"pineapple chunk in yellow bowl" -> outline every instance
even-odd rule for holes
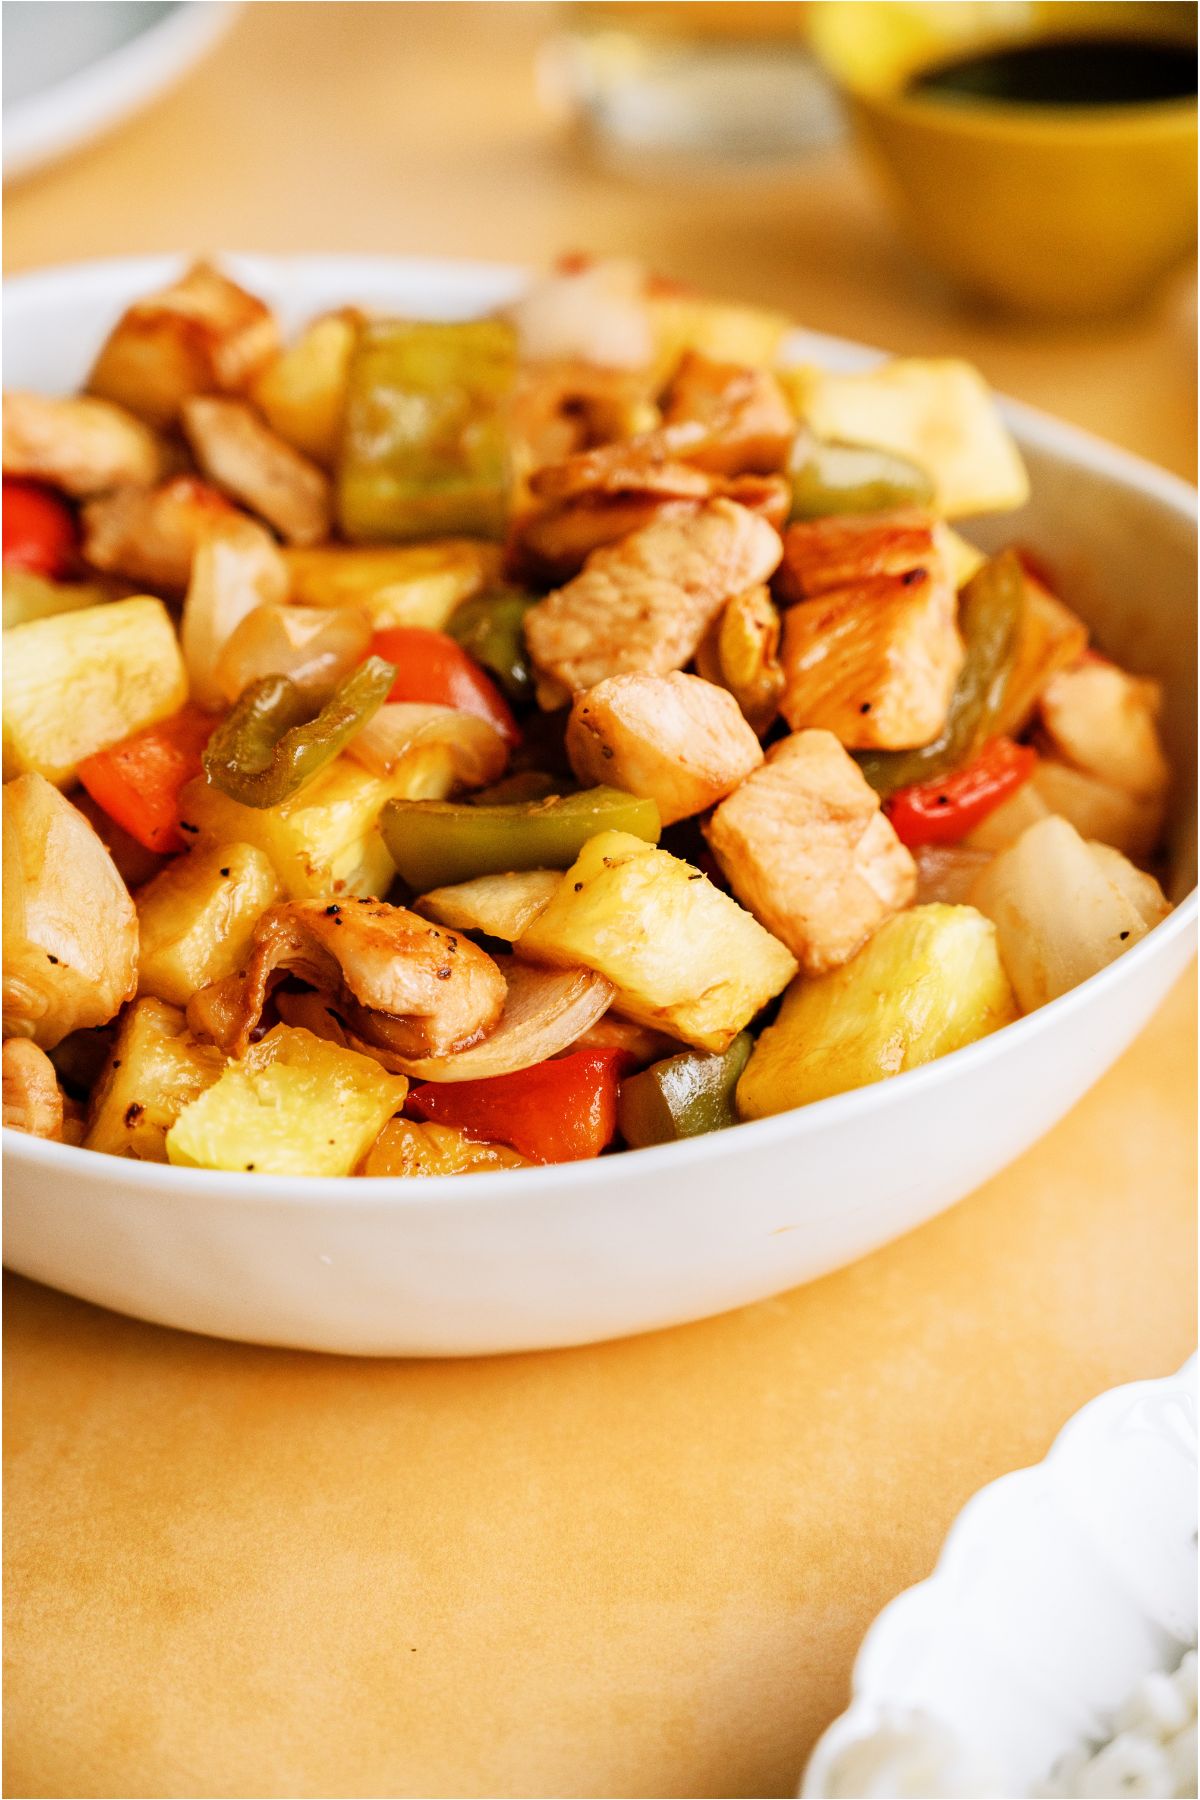
[[[1081,103],[1083,45],[1115,39],[1131,47],[1161,44],[1195,66],[1195,8],[1169,4],[1076,0],[926,4],[913,0],[820,0],[810,10],[813,47],[842,91],[865,147],[886,177],[906,235],[937,266],[970,294],[1006,308],[1049,316],[1099,315],[1129,307],[1186,258],[1196,243],[1197,116],[1194,79],[1190,96],[1136,99],[1132,89],[1120,103]],[[918,78],[960,59],[1032,44],[1065,46],[1061,65],[1078,98],[1070,104],[1017,100],[1011,81],[1004,96],[950,93]]]

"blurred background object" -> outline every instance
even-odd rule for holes
[[[5,181],[33,170],[102,133],[165,91],[211,48],[226,29],[236,8],[229,0],[53,0],[4,0],[2,11],[3,45],[3,172]]]
[[[1194,249],[1196,240],[1196,6],[1187,2],[1051,0],[1046,3],[919,4],[903,0],[820,0],[810,8],[812,42],[846,96],[863,142],[883,168],[906,230],[932,262],[974,295],[1018,310],[1069,317],[1113,312],[1137,302]]]
[[[793,0],[669,0],[663,4],[649,0],[590,1],[559,7],[563,30],[547,45],[541,64],[546,97],[574,114],[590,144],[613,161],[679,151],[690,156],[742,164],[764,163],[800,154],[835,138],[841,121],[828,82],[808,47],[805,35],[808,7]]]

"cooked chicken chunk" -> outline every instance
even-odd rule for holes
[[[697,422],[707,427],[710,440],[688,456],[699,467],[727,475],[777,472],[785,467],[797,430],[797,423],[777,380],[768,371],[713,361],[691,349],[680,362],[663,402],[664,424],[668,429],[686,422]]]
[[[515,522],[506,552],[509,569],[518,578],[561,584],[577,573],[593,550],[626,536],[661,518],[693,514],[705,496],[685,497],[631,490],[585,492],[574,498],[538,506]],[[759,514],[777,529],[782,529],[791,503],[790,487],[782,476],[740,476],[729,480],[707,476],[707,497],[723,496]]]
[[[240,401],[209,397],[196,397],[186,401],[181,412],[184,431],[201,468],[220,488],[268,521],[287,542],[302,545],[319,543],[329,536],[332,518],[330,480],[320,468],[271,431],[251,408]]]
[[[1099,657],[1092,657],[1054,676],[1040,697],[1041,724],[1054,749],[1071,765],[1127,793],[1148,800],[1162,797],[1171,774],[1156,726],[1161,697],[1157,683],[1130,675]]]
[[[564,501],[597,494],[632,493],[657,494],[670,498],[706,498],[713,489],[709,473],[689,463],[687,455],[706,441],[706,429],[698,422],[690,422],[591,448],[542,467],[530,477],[529,491],[541,501]]]
[[[153,424],[165,427],[176,423],[181,404],[189,395],[242,389],[278,350],[278,331],[270,308],[211,265],[200,261],[168,288],[134,302],[124,313],[103,346],[88,381],[89,391],[119,403]]]
[[[726,499],[705,502],[692,516],[659,520],[619,542],[593,552],[580,575],[532,608],[524,621],[528,646],[538,668],[573,692],[593,686],[608,676],[629,672],[665,673],[687,664],[713,618],[730,596],[767,579],[776,567],[782,550],[777,532],[761,518]]]
[[[54,1067],[44,1052],[28,1039],[19,1037],[4,1041],[2,1055],[3,1097],[3,1126],[41,1137],[60,1141],[63,1136],[63,1097],[58,1085]]]
[[[930,514],[916,510],[891,513],[834,516],[790,525],[784,536],[783,558],[774,584],[778,599],[785,605],[812,600],[880,576],[901,576],[914,568],[929,564],[943,549],[943,533]]]
[[[4,394],[2,458],[4,474],[37,478],[80,498],[127,485],[147,485],[155,481],[162,469],[163,453],[157,438],[145,425],[119,407],[95,398],[54,398],[22,391]]]
[[[134,904],[106,849],[90,824],[62,793],[39,774],[28,773],[6,784],[3,791],[3,1028],[5,1036],[28,1037],[45,1050],[52,1048],[72,1031],[105,1024],[136,991],[138,935]]]
[[[238,517],[236,509],[213,487],[193,477],[182,476],[150,489],[125,489],[90,502],[83,508],[83,555],[93,567],[164,594],[181,594],[189,584],[194,553],[199,540],[216,524]]]
[[[577,697],[567,726],[566,745],[573,770],[583,784],[609,785],[655,801],[664,826],[705,810],[733,790],[763,759],[758,739],[743,717],[732,694],[696,676],[675,672],[662,675],[625,674],[610,678]]]
[[[318,899],[283,904],[268,909],[257,922],[246,970],[196,994],[187,1010],[189,1026],[236,1055],[244,1053],[273,981],[286,973],[295,974],[330,998],[357,1037],[369,1038],[373,1019],[386,1027],[388,1045],[409,1058],[438,1055],[469,1044],[497,1023],[506,998],[506,982],[492,959],[470,941],[403,910],[371,899],[330,904]]]
[[[786,586],[812,595],[786,612],[781,659],[785,683],[780,707],[792,728],[821,727],[832,731],[849,749],[902,749],[926,745],[942,730],[965,652],[956,624],[957,598],[949,563],[939,546],[932,523],[907,514],[888,520],[829,521],[790,529],[787,536],[791,551]]]
[[[769,750],[765,763],[717,808],[704,832],[737,897],[796,957],[805,973],[818,974],[846,962],[886,919],[912,901],[916,886],[916,866],[880,809],[879,798],[831,732],[807,729],[784,740]]]

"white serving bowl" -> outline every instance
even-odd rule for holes
[[[802,1800],[827,1800],[830,1795],[1025,1796],[1047,1782],[1057,1761],[1089,1742],[1108,1738],[1114,1716],[1139,1681],[1156,1670],[1170,1671],[1197,1639],[1196,1473],[1196,1364],[1194,1358],[1174,1376],[1122,1386],[1099,1396],[1067,1423],[1043,1462],[992,1481],[968,1502],[952,1528],[932,1576],[893,1599],[871,1626],[854,1665],[852,1703],[817,1742],[804,1777]]]
[[[1015,538],[1046,557],[1107,651],[1168,684],[1164,731],[1177,774],[1172,885],[1177,909],[1125,957],[1062,999],[982,1042],[899,1078],[714,1136],[568,1166],[422,1181],[254,1177],[133,1163],[6,1132],[5,1262],[23,1274],[141,1318],[223,1337],[346,1353],[461,1355],[577,1344],[694,1320],[777,1293],[844,1265],[934,1216],[995,1173],[1052,1126],[1129,1044],[1187,963],[1195,933],[1193,797],[1188,787],[1195,764],[1195,493],[1174,477],[1021,406],[1005,408],[1029,463],[1034,498],[1024,512],[981,523],[971,534],[989,549]],[[82,380],[103,333],[128,301],[167,280],[179,259],[151,258],[49,270],[7,284],[5,385],[65,392]],[[468,317],[512,297],[525,278],[515,269],[382,258],[228,258],[231,269],[279,308],[287,324],[351,299],[424,317]],[[851,368],[879,353],[797,333],[795,355]]]

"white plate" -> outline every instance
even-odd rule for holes
[[[969,1502],[954,1524],[933,1575],[891,1601],[870,1628],[854,1667],[852,1705],[817,1742],[800,1791],[806,1800],[837,1794],[1025,1796],[1047,1780],[1061,1756],[1110,1734],[1112,1717],[1140,1679],[1153,1670],[1171,1670],[1197,1638],[1196,1478],[1196,1366],[1194,1358],[1176,1376],[1112,1389],[1083,1408],[1064,1428],[1044,1462],[993,1481]]]
[[[1173,892],[1178,909],[1121,960],[1060,1000],[987,1040],[899,1078],[711,1137],[574,1165],[425,1181],[281,1179],[141,1165],[6,1133],[5,1260],[22,1273],[140,1317],[225,1337],[365,1354],[472,1354],[580,1343],[692,1320],[764,1297],[839,1267],[925,1221],[988,1178],[1051,1127],[1120,1054],[1186,965],[1195,931],[1193,795],[1187,786],[1195,764],[1195,493],[1173,477],[1022,406],[1005,409],[1029,462],[1035,498],[1022,513],[984,522],[971,533],[987,548],[1017,537],[1065,573],[1068,593],[1115,657],[1168,682],[1164,727],[1176,774]],[[81,381],[101,336],[129,300],[168,279],[178,264],[153,258],[48,271],[9,283],[5,306],[8,384],[63,391]],[[524,280],[519,271],[484,265],[332,258],[229,258],[231,268],[281,309],[288,324],[351,299],[423,316],[467,317],[511,298]],[[874,353],[838,341],[797,335],[796,353],[851,367]]]
[[[28,173],[101,135],[166,91],[213,47],[238,9],[228,0],[54,0],[3,0],[4,71],[3,176],[6,181]]]

